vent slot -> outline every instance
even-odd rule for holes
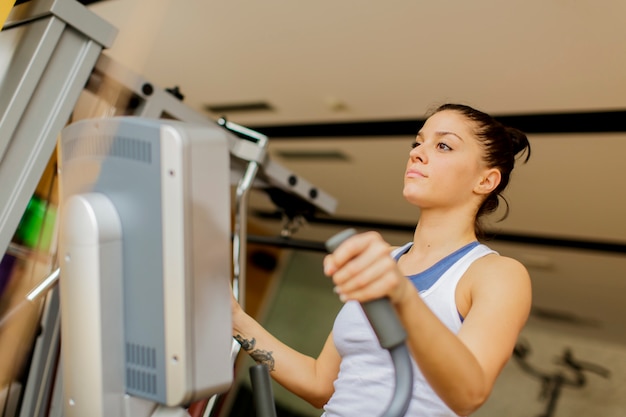
[[[151,164],[152,160],[152,144],[149,142],[129,137],[111,136],[93,136],[82,138],[75,138],[71,139],[66,142],[64,159],[68,161],[76,158],[85,157],[105,157],[110,156],[128,159],[144,163]]]
[[[155,395],[157,391],[156,358],[156,349],[151,347],[130,343],[126,343],[126,388],[135,392],[143,393],[149,395]]]
[[[156,369],[156,349],[145,346],[130,343],[126,343],[126,362],[130,365],[134,365],[147,368]]]
[[[155,373],[142,371],[137,369],[127,368],[126,373],[126,384],[127,390],[136,393],[142,393],[148,396],[154,396],[157,392],[157,381]]]

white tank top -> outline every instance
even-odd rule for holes
[[[333,337],[335,345],[342,358],[338,377],[334,383],[335,392],[324,407],[325,412],[321,417],[373,417],[382,416],[392,398],[395,381],[394,368],[388,351],[380,347],[379,343],[359,303],[354,301],[349,301],[343,307],[336,318],[333,328]],[[479,244],[458,260],[428,289],[420,293],[422,298],[440,320],[454,333],[457,334],[462,324],[455,302],[455,290],[458,282],[473,261],[494,251],[486,246]],[[433,391],[413,361],[414,384],[413,389],[413,397],[406,416],[417,417],[457,417]],[[394,251],[393,256],[402,250],[406,249],[407,245]]]

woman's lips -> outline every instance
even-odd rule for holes
[[[406,172],[406,177],[409,178],[424,178],[427,176],[424,174],[420,171],[416,169],[408,169]]]

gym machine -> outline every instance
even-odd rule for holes
[[[15,370],[2,377],[2,413],[11,416],[43,416],[47,414],[56,372],[59,349],[59,301],[55,283],[59,276],[51,248],[44,255],[25,246],[11,242],[55,148],[58,134],[67,122],[76,102],[102,50],[112,44],[117,31],[111,25],[94,15],[76,1],[32,1],[22,3],[13,7],[0,33],[0,47],[3,56],[0,65],[0,249],[4,254],[3,263],[18,263],[21,257],[27,259],[25,268],[33,272],[18,277],[3,275],[1,349],[4,360],[28,363],[24,370]],[[17,277],[26,286],[7,299],[10,286],[15,283]],[[29,334],[17,332],[14,327],[28,327],[34,327]],[[17,383],[13,375],[18,372],[27,374]],[[5,373],[10,366],[2,366]],[[14,326],[16,319],[23,321]]]
[[[10,416],[84,416],[173,417],[189,415],[181,406],[199,398],[207,398],[228,389],[238,345],[230,339],[229,277],[233,276],[233,293],[244,307],[248,196],[252,187],[286,194],[308,208],[332,214],[337,204],[332,197],[278,164],[266,155],[268,137],[226,120],[213,121],[185,106],[173,91],[162,90],[100,52],[112,44],[117,30],[74,0],[30,0],[15,6],[0,33],[0,46],[11,54],[0,69],[0,250],[11,251],[12,240],[49,158],[58,149],[61,213],[58,254],[47,262],[49,273],[36,282],[17,307],[38,302],[41,314],[25,385],[17,390],[7,389],[4,404],[22,403]],[[82,120],[79,115],[83,107],[97,108],[105,118]],[[234,232],[230,231],[231,195],[229,187],[234,187]],[[288,217],[286,229],[298,220]],[[223,253],[232,244],[232,254]]]
[[[180,405],[223,389],[231,382],[232,366],[226,366],[236,353],[231,345],[230,326],[219,326],[217,318],[229,323],[230,306],[224,284],[229,282],[231,267],[226,260],[234,259],[235,292],[242,305],[245,287],[246,218],[247,200],[251,188],[277,188],[326,213],[333,213],[337,202],[323,191],[273,161],[266,155],[267,137],[223,119],[217,123],[188,108],[173,93],[157,88],[144,78],[128,70],[100,52],[110,46],[117,30],[74,0],[29,0],[14,7],[0,34],[0,44],[10,55],[2,63],[2,84],[0,84],[0,245],[5,252],[16,248],[11,240],[49,159],[55,152],[57,137],[67,123],[72,122],[58,141],[62,219],[57,225],[60,228],[59,260],[48,259],[48,274],[35,282],[17,310],[35,302],[41,308],[40,333],[34,341],[25,387],[6,395],[11,396],[5,403],[22,403],[11,414],[25,416],[89,415],[186,415]],[[166,248],[160,250],[178,251],[178,256],[187,255],[180,250],[205,245],[218,255],[217,272],[206,272],[205,259],[195,254],[192,260],[176,258],[175,254],[164,267],[171,276],[188,272],[189,280],[135,282],[124,275],[146,274],[145,265],[127,265],[121,250],[144,250],[143,245],[134,244],[128,228],[134,222],[123,219],[134,207],[109,188],[114,181],[74,174],[86,166],[107,175],[115,173],[119,161],[132,159],[137,144],[121,145],[121,141],[97,145],[94,150],[83,144],[66,146],[63,137],[75,138],[77,116],[86,102],[102,109],[101,115],[131,117],[102,119],[96,125],[121,123],[138,136],[159,137],[160,131],[169,132],[168,149],[153,147],[155,154],[171,158],[161,164],[179,164],[181,176],[166,178],[179,181],[178,185],[195,185],[189,195],[176,196],[177,186],[170,185],[162,195],[158,189],[147,201],[173,203],[160,209],[178,221],[163,223]],[[145,290],[170,297],[166,304],[170,319],[167,329],[180,334],[160,333],[160,345],[178,340],[183,346],[160,346],[151,350],[152,343],[141,339],[158,334],[148,316],[160,308],[147,301],[144,306],[121,304],[122,292],[134,290],[138,301],[150,299]],[[208,365],[207,340],[191,340],[190,335],[199,333],[200,322],[191,320],[195,313],[215,317],[211,331],[229,343],[218,348],[220,357]],[[188,157],[202,156],[216,163],[204,165],[204,171],[182,176]],[[234,207],[236,209],[233,255],[222,253],[230,247],[230,185],[236,186]],[[212,302],[183,303],[184,297],[209,293]],[[127,323],[128,331],[140,340],[124,340],[124,323],[135,315],[135,325]],[[214,207],[217,218],[212,222],[201,216],[208,213],[202,207]],[[202,190],[208,176],[219,190]],[[144,216],[160,210],[143,203]],[[123,357],[134,362],[124,371],[119,365]],[[189,242],[183,233],[199,227]],[[161,385],[177,371],[166,390]],[[184,223],[189,210],[195,215],[188,224]],[[127,381],[134,383],[135,392],[128,393]],[[155,353],[165,349],[168,353],[157,360]],[[209,227],[207,240],[197,237]],[[140,367],[154,366],[155,375]],[[97,146],[111,146],[112,155]],[[196,161],[195,170],[203,171],[203,166]],[[85,162],[91,153],[97,161]],[[204,194],[220,197],[208,201]],[[60,349],[60,333],[63,332],[63,348]],[[205,368],[193,375],[196,366]],[[141,192],[147,190],[141,185],[135,186]],[[61,329],[59,315],[65,324]]]

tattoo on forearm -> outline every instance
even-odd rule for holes
[[[248,339],[244,339],[241,335],[237,334],[239,335],[234,336],[235,339],[241,346],[247,352],[253,349],[257,341],[253,338],[249,340]]]
[[[244,339],[241,335],[237,335],[233,337],[241,346],[251,357],[255,361],[260,364],[265,364],[270,372],[274,370],[275,361],[272,355],[273,352],[259,349],[255,349],[256,341],[254,338],[250,339]]]
[[[258,349],[248,353],[258,364],[265,364],[270,372],[274,371],[275,360],[272,355],[272,352],[269,351],[259,350]]]

